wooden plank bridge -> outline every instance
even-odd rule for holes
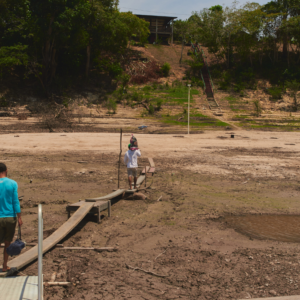
[[[100,223],[100,212],[108,209],[108,215],[110,215],[111,200],[123,194],[123,193],[132,192],[132,190],[119,189],[107,195],[96,198],[90,198],[83,201],[72,204],[67,206],[66,209],[68,212],[68,220],[56,230],[56,231],[43,241],[43,253],[45,253],[55,246],[73,230],[83,219],[88,213],[92,213],[97,214],[98,218],[98,223]],[[9,261],[9,265],[12,270],[17,271],[37,259],[38,255],[38,247],[37,245],[15,258]],[[148,169],[148,173],[153,175],[155,170],[155,166],[152,158],[149,158],[150,167]],[[146,177],[146,173],[138,177],[137,184],[139,187],[142,184]],[[0,277],[5,277],[11,272],[0,272]],[[75,212],[71,217],[71,214],[73,211]]]

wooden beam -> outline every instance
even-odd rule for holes
[[[152,168],[155,168],[155,166],[154,162],[152,158],[148,158],[148,160],[150,164],[151,169]]]

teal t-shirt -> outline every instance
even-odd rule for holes
[[[0,218],[12,217],[16,217],[16,213],[20,213],[21,212],[20,205],[18,197],[18,186],[16,182],[6,177],[4,178],[0,178]]]

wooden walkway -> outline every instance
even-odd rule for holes
[[[110,200],[119,196],[125,192],[132,192],[132,190],[118,189],[118,190],[105,196],[94,198],[86,199],[86,201],[78,202],[67,206],[68,216],[70,218],[51,235],[43,241],[43,253],[47,252],[57,244],[73,230],[83,219],[89,212],[97,213],[98,217],[98,224],[100,221],[100,212],[107,209],[110,217],[110,208],[111,204]],[[37,259],[38,255],[38,246],[35,246],[17,257],[9,261],[9,267],[12,269],[18,270],[22,268]],[[146,178],[146,174],[138,177],[137,186],[140,186]],[[150,169],[155,167],[153,160],[149,158],[150,165]],[[5,277],[8,275],[7,272],[0,272],[0,277]],[[70,217],[71,211],[75,211],[75,213]]]
[[[47,252],[57,244],[61,240],[71,232],[74,227],[76,227],[91,209],[95,203],[83,202],[79,209],[73,214],[71,218],[60,227],[51,235],[43,241],[43,253]],[[9,267],[18,270],[37,259],[38,253],[38,246],[36,246],[25,252],[9,262]],[[0,275],[2,277],[6,277],[7,272],[1,272]]]

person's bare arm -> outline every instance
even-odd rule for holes
[[[22,226],[23,222],[22,223],[21,213],[17,213],[18,221],[18,225],[21,226]]]

